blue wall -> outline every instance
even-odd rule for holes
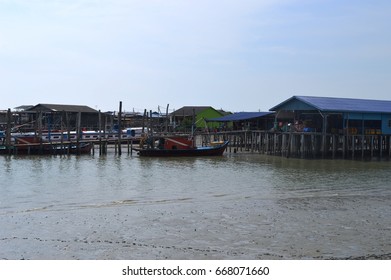
[[[382,133],[385,134],[391,134],[391,114],[383,114],[382,117]]]
[[[391,126],[390,128],[391,122],[391,114],[371,113],[344,113],[344,119],[347,120],[377,120],[381,121],[381,126],[382,134],[391,134]]]

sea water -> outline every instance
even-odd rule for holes
[[[391,251],[391,187],[390,180],[391,162],[386,161],[316,160],[304,160],[244,153],[233,154],[227,153],[221,157],[179,158],[141,158],[134,154],[119,156],[110,152],[105,156],[0,156],[0,259],[304,259],[389,258]]]

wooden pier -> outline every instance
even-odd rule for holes
[[[288,158],[317,159],[339,159],[362,160],[391,160],[391,135],[345,135],[327,134],[308,132],[280,132],[258,131],[232,131],[228,132],[218,132],[211,134],[203,134],[196,136],[198,143],[206,144],[215,141],[230,140],[226,153],[238,153],[243,152],[279,156]],[[37,151],[37,147],[41,147],[44,152],[49,147],[53,154],[67,154],[72,153],[70,146],[76,146],[73,153],[79,153],[77,148],[88,143],[92,145],[91,154],[95,155],[95,150],[98,149],[99,155],[106,155],[109,146],[114,150],[115,154],[121,155],[120,148],[127,148],[127,153],[132,154],[132,145],[137,145],[139,141],[127,140],[123,139],[120,141],[116,140],[99,139],[91,141],[83,141],[73,142],[67,141],[51,143],[13,144],[4,147],[1,154],[18,154],[25,153],[30,154],[31,151]]]
[[[211,134],[202,134],[202,142],[218,140],[229,140],[230,144],[227,150],[229,153],[244,152],[250,152],[277,156],[310,159],[320,158],[337,159],[368,160],[377,159],[381,160],[385,159],[389,160],[391,157],[391,135],[346,135],[328,134],[309,132],[281,132],[259,131],[233,131],[229,132],[219,132]]]

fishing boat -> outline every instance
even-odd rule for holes
[[[177,157],[210,156],[221,156],[225,150],[228,145],[229,141],[225,141],[221,143],[207,146],[195,146],[193,139],[190,139],[182,137],[160,137],[157,141],[157,146],[155,140],[150,138],[144,139],[140,142],[140,148],[134,148],[132,149],[138,152],[139,156],[152,157]]]

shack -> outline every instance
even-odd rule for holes
[[[30,123],[35,125],[29,128],[36,129],[37,121],[40,121],[40,126],[44,129],[57,129],[68,128],[73,130],[78,127],[87,129],[96,130],[98,129],[99,119],[99,111],[83,105],[71,105],[49,104],[38,104],[24,111],[24,114],[29,114]],[[29,126],[25,126],[26,130]],[[81,122],[79,127],[78,122]]]
[[[195,126],[195,129],[201,130],[213,128],[212,129],[218,128],[220,124],[216,122],[210,122],[206,123],[206,119],[216,118],[224,115],[223,111],[219,111],[210,106],[185,106],[170,114],[171,122],[174,130],[178,130],[188,132],[191,130],[193,125]]]

